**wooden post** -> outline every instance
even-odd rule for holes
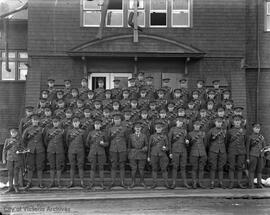
[[[134,43],[138,43],[138,19],[137,21],[138,13],[137,15],[138,10],[138,6],[137,2],[139,1],[135,0],[134,1],[134,18],[133,16],[134,22],[134,26],[133,37],[133,41]]]
[[[190,60],[190,58],[188,56],[185,61],[185,75],[188,75],[188,63]]]
[[[103,30],[106,25],[106,17],[109,4],[109,0],[104,0],[103,5],[102,3],[101,18],[100,26],[98,32],[96,36],[97,39],[102,39],[103,35]]]
[[[87,64],[86,59],[84,56],[81,58],[83,62],[83,77],[88,79],[88,78],[87,75],[88,77],[87,68]]]
[[[134,58],[134,72],[133,76],[137,76],[138,70],[138,58],[136,55]]]

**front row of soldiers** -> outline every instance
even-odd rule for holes
[[[255,188],[253,183],[255,171],[257,171],[258,187],[262,188],[261,180],[264,155],[264,150],[268,147],[261,133],[261,124],[253,124],[252,134],[248,136],[239,116],[234,117],[232,129],[226,130],[222,125],[223,121],[219,117],[214,120],[215,126],[206,133],[201,128],[202,124],[199,120],[194,122],[192,131],[187,132],[184,118],[176,117],[176,125],[170,129],[169,133],[163,133],[164,124],[157,122],[154,127],[156,132],[149,136],[143,131],[141,122],[135,122],[132,133],[127,132],[127,127],[122,123],[121,115],[117,114],[113,116],[113,124],[107,131],[101,130],[101,120],[97,118],[94,121],[94,129],[87,132],[80,127],[80,120],[76,116],[72,120],[72,126],[65,131],[60,124],[59,117],[53,117],[53,127],[45,129],[39,125],[39,117],[34,113],[31,118],[32,125],[25,129],[20,139],[16,129],[10,129],[11,136],[5,140],[3,155],[3,162],[7,163],[9,182],[8,193],[14,189],[18,193],[18,172],[22,165],[22,157],[25,157],[26,167],[28,174],[28,182],[25,189],[29,189],[32,184],[33,173],[36,169],[40,188],[42,186],[42,175],[46,158],[49,160],[51,182],[49,187],[55,186],[55,172],[57,177],[57,186],[61,188],[61,173],[65,165],[65,156],[68,156],[70,167],[70,183],[68,187],[74,186],[74,178],[76,165],[79,171],[80,185],[85,188],[87,187],[84,181],[84,167],[86,154],[91,166],[89,189],[95,185],[95,174],[98,166],[101,187],[105,189],[104,180],[104,167],[108,155],[111,165],[111,181],[109,188],[115,186],[117,168],[120,170],[120,186],[127,188],[125,181],[125,167],[128,157],[131,170],[131,183],[129,187],[132,188],[136,185],[135,181],[137,170],[139,170],[140,180],[140,185],[146,187],[144,180],[144,171],[147,161],[151,163],[153,182],[151,188],[155,188],[157,184],[157,177],[159,169],[161,170],[165,188],[175,188],[179,166],[181,174],[185,187],[197,189],[197,186],[204,188],[204,170],[208,160],[210,167],[210,189],[215,188],[215,174],[218,173],[219,186],[225,188],[223,181],[223,170],[227,161],[229,166],[229,189],[234,187],[235,166],[237,170],[237,183],[239,188],[245,188],[245,184],[241,184],[243,171],[247,168],[249,172],[249,188]],[[186,174],[186,165],[189,158],[192,168],[192,185],[188,185]],[[172,182],[169,186],[168,175],[168,166],[170,158],[172,162]],[[26,156],[22,156],[22,152],[26,152]]]

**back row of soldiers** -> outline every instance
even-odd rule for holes
[[[132,181],[131,188],[135,186],[135,176],[138,167],[140,175],[140,184],[145,187],[144,178],[144,168],[147,160],[151,163],[153,180],[152,189],[157,186],[157,173],[160,165],[165,187],[170,188],[175,188],[179,165],[185,186],[189,188],[186,177],[186,166],[189,153],[189,159],[192,166],[192,187],[205,187],[202,182],[205,165],[208,159],[210,170],[211,188],[214,188],[215,174],[218,170],[219,185],[223,188],[223,168],[227,161],[229,165],[230,188],[234,187],[234,170],[237,165],[237,170],[238,187],[245,188],[241,183],[242,174],[248,161],[249,167],[249,187],[253,187],[254,173],[257,167],[258,179],[258,186],[261,187],[261,173],[263,157],[263,151],[266,146],[264,139],[260,132],[260,124],[254,124],[252,133],[249,137],[246,132],[246,121],[242,114],[242,107],[233,108],[229,90],[222,91],[217,85],[219,81],[214,81],[214,89],[207,90],[203,86],[203,81],[198,81],[197,89],[193,91],[190,96],[186,87],[182,87],[172,91],[167,84],[156,91],[153,86],[148,83],[151,77],[146,78],[146,83],[138,75],[138,80],[130,79],[130,88],[122,90],[119,86],[119,81],[115,81],[116,87],[110,91],[103,89],[104,83],[99,80],[99,87],[94,91],[88,90],[86,80],[82,79],[82,86],[78,90],[67,85],[71,81],[65,81],[66,88],[62,91],[55,90],[52,79],[48,81],[49,89],[41,92],[42,96],[36,110],[31,107],[26,108],[26,117],[22,119],[19,126],[18,143],[29,150],[27,156],[28,182],[26,189],[30,188],[34,169],[37,169],[39,184],[42,188],[42,173],[46,156],[50,163],[51,187],[54,186],[54,177],[56,169],[58,187],[60,184],[61,172],[65,164],[65,157],[68,157],[70,165],[70,188],[74,185],[75,166],[78,165],[81,186],[85,188],[84,179],[84,164],[86,155],[91,165],[90,182],[89,188],[93,188],[96,168],[98,164],[101,181],[101,185],[104,189],[104,165],[108,157],[111,163],[111,172],[112,182],[109,187],[115,186],[116,170],[119,165],[121,186],[126,187],[124,180],[125,176],[125,164],[128,156],[131,169]],[[167,167],[170,159],[172,159],[172,184],[168,185],[168,178]],[[15,142],[13,136],[5,143]],[[17,189],[16,179],[14,189]],[[168,83],[168,78],[163,83]],[[5,152],[10,147],[5,147]],[[180,81],[186,83],[185,79]],[[199,178],[197,183],[197,173]]]

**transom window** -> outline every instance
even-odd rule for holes
[[[0,50],[1,56],[0,54],[1,70],[1,78],[0,80],[7,80],[5,81],[14,80],[26,80],[26,78],[28,70],[27,63],[28,59],[28,55],[27,52],[19,51],[11,51],[8,53],[9,59],[9,67],[10,71],[7,71],[6,68],[6,54],[3,50],[2,53]]]
[[[134,3],[137,2],[137,24],[142,27],[153,28],[162,27],[189,28],[191,25],[191,16],[192,0],[109,0],[105,24],[106,27],[130,27],[129,24],[130,18],[134,18],[130,14],[134,12]],[[81,0],[82,4],[82,23],[81,21],[83,27],[99,27],[101,20],[101,14],[102,6],[105,0]]]

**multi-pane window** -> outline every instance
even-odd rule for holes
[[[172,0],[172,27],[189,27],[190,25],[190,0]]]
[[[267,1],[266,4],[266,30],[269,31],[270,31],[270,1]]]
[[[93,0],[91,1],[83,0],[83,26],[90,27],[97,27],[100,25],[101,17],[101,7],[103,3],[103,1],[99,0]]]
[[[167,0],[150,0],[150,27],[166,27],[167,25]]]
[[[137,24],[142,27],[145,27],[145,11],[144,0],[129,0],[129,4],[128,7],[129,5],[128,18],[130,15],[130,13],[134,12],[134,3],[137,3]]]
[[[106,19],[106,26],[109,27],[123,27],[123,0],[112,0],[114,1],[109,1],[109,2]]]
[[[26,65],[28,60],[28,56],[27,52],[17,52],[13,51],[9,52],[9,67],[10,71],[7,71],[6,62],[6,54],[3,50],[1,53],[0,61],[1,63],[1,80],[26,80],[26,76],[28,71],[28,67]]]

